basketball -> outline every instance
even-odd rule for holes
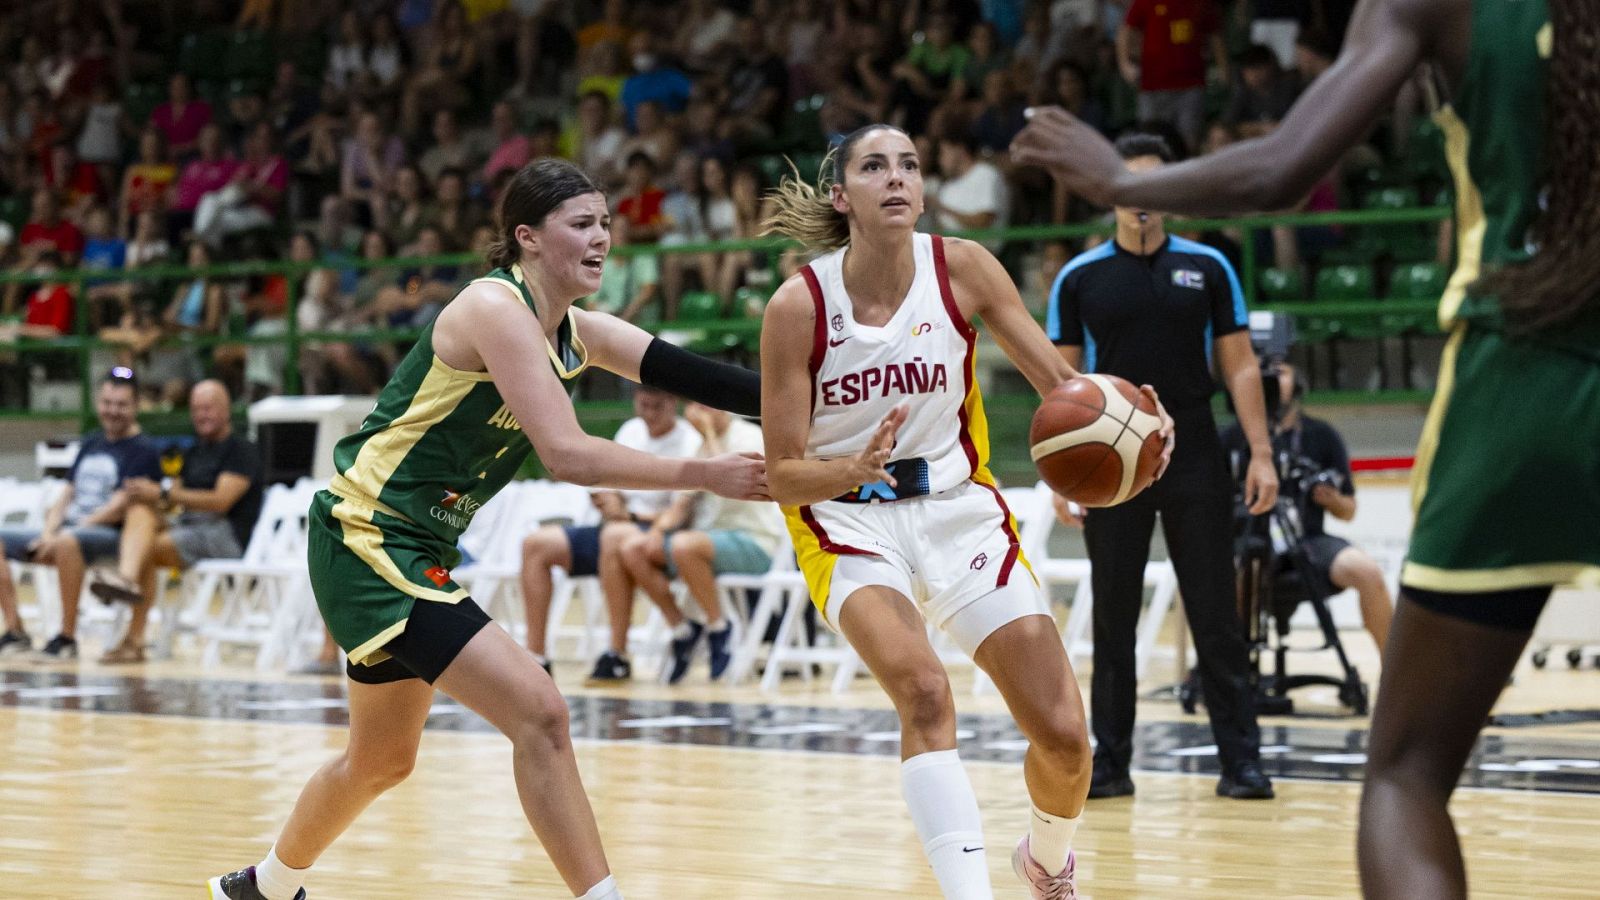
[[[1030,433],[1031,456],[1043,480],[1057,493],[1086,507],[1107,507],[1119,504],[1142,492],[1154,479],[1164,446],[1156,406],[1128,381],[1114,375],[1091,374],[1075,377],[1049,392],[1032,418]]]

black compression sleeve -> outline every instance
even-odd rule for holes
[[[646,349],[640,364],[640,383],[716,408],[751,418],[760,416],[760,379],[758,373],[741,367],[720,362],[683,349],[655,337]]]

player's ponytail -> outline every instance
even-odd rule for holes
[[[858,142],[869,133],[881,129],[901,130],[890,125],[874,124],[860,128],[848,135],[824,157],[814,183],[806,181],[791,160],[791,176],[785,176],[776,189],[768,194],[773,210],[762,222],[760,234],[786,236],[814,251],[831,251],[849,244],[849,224],[846,216],[834,209],[831,194],[833,184],[843,184],[846,170]]]
[[[1537,251],[1531,258],[1487,274],[1474,289],[1497,297],[1511,329],[1521,333],[1549,330],[1586,314],[1600,314],[1600,168],[1595,165],[1595,148],[1600,145],[1600,4],[1593,0],[1548,0],[1553,46],[1547,78],[1545,146],[1547,181],[1544,207],[1530,230]]]

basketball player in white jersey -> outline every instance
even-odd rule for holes
[[[946,674],[926,635],[926,621],[942,629],[993,679],[1030,744],[1023,769],[1032,805],[1031,826],[1013,853],[1013,867],[1037,899],[1076,896],[1071,842],[1088,789],[1091,759],[1080,692],[1046,601],[1019,548],[1016,527],[987,468],[988,434],[975,374],[975,317],[980,317],[1011,360],[1042,395],[1074,374],[1026,310],[1006,270],[979,244],[916,233],[913,226],[923,210],[923,182],[913,143],[900,129],[876,124],[850,134],[830,157],[832,184],[825,189],[786,179],[766,228],[826,253],[782,285],[766,309],[762,335],[762,407],[771,494],[783,507],[813,601],[859,653],[896,705],[902,728],[902,787],[913,821],[945,898],[991,898],[977,798],[957,757],[955,707]],[[1170,420],[1162,410],[1163,428],[1170,441]]]

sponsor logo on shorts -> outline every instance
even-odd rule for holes
[[[969,568],[972,570],[981,570],[986,566],[989,559],[985,553],[979,552],[971,561]]]
[[[469,525],[477,511],[482,507],[483,501],[473,497],[469,494],[462,494],[446,489],[438,504],[430,508],[430,516],[453,528],[464,529]]]
[[[424,571],[424,575],[438,587],[443,587],[449,582],[451,575],[449,570],[441,566],[435,566]]]

